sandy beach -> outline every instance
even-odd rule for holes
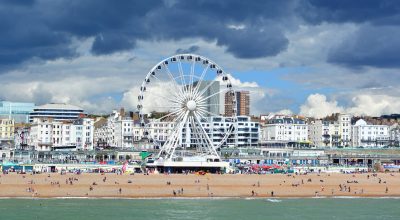
[[[101,174],[68,174],[64,175],[58,174],[21,174],[12,173],[0,176],[0,197],[38,197],[42,198],[57,197],[118,197],[135,198],[146,197],[150,198],[163,197],[271,197],[273,192],[273,197],[289,197],[342,196],[375,197],[391,196],[400,197],[400,173],[379,173],[375,176],[371,174],[326,174],[290,175],[284,174],[262,175],[225,175],[209,174],[203,175],[191,174],[187,175],[181,174],[166,175],[162,174],[152,174],[148,175],[138,174],[133,175]]]

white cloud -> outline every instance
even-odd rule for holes
[[[385,95],[368,95],[362,94],[358,95],[352,99],[353,106],[347,109],[347,112],[356,115],[360,115],[379,116],[384,114],[388,114],[395,113],[400,111],[400,97],[396,97]]]
[[[390,114],[398,112],[400,108],[400,97],[396,97],[387,95],[363,94],[356,94],[351,100],[350,106],[346,108],[342,106],[339,106],[337,101],[333,100],[329,101],[325,95],[319,94],[318,93],[309,95],[306,101],[300,108],[300,114],[310,117],[320,118],[324,117],[333,113],[349,113],[353,115],[360,116],[364,115],[373,116],[379,116],[385,114]]]
[[[143,113],[149,113],[153,111],[164,112],[171,110],[174,106],[173,100],[174,94],[174,89],[172,88],[170,83],[155,82],[150,85],[146,87],[146,92],[143,93],[143,99],[142,103],[143,107]],[[123,97],[121,101],[121,104],[129,109],[137,109],[138,101],[138,97],[140,93],[140,86],[135,86],[123,94]]]
[[[289,109],[283,109],[279,111],[274,113],[274,114],[283,115],[293,115],[294,113]]]
[[[317,94],[313,94],[309,95],[306,101],[300,108],[300,114],[303,115],[310,117],[322,118],[333,113],[342,112],[344,111],[343,107],[338,106],[338,105],[337,101],[328,101],[325,95],[320,94],[316,93]]]

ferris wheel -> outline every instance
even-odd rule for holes
[[[160,147],[158,158],[175,161],[177,158],[190,157],[214,158],[221,159],[216,150],[223,145],[235,130],[234,122],[236,122],[236,96],[232,86],[230,74],[226,73],[222,68],[208,58],[193,54],[178,54],[165,59],[158,63],[149,71],[141,85],[138,100],[137,108],[139,112],[140,124],[144,131],[144,135]],[[221,118],[221,111],[228,107],[232,116],[230,119],[232,124],[220,135],[217,143],[210,136],[213,130],[209,128],[211,118]]]

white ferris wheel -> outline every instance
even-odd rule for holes
[[[214,62],[205,57],[193,54],[178,54],[165,59],[160,62],[151,69],[146,76],[140,88],[137,108],[139,112],[140,123],[144,130],[144,135],[160,147],[158,158],[171,161],[176,161],[180,158],[194,157],[199,158],[216,158],[212,161],[219,161],[220,157],[217,151],[222,145],[226,143],[227,139],[232,136],[235,129],[236,117],[230,117],[231,122],[228,128],[218,135],[218,139],[211,139],[210,134],[211,131],[207,124],[212,117],[221,117],[222,107],[229,108],[233,116],[236,115],[236,96],[232,86],[230,75]],[[169,134],[162,140],[154,135],[155,131]],[[151,120],[145,117],[151,112]],[[225,100],[227,95],[231,97]],[[218,140],[217,144],[214,140]]]

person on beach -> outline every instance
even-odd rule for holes
[[[274,197],[274,191],[271,191],[271,197]]]
[[[122,189],[120,187],[119,189],[119,194],[123,193],[122,192]]]
[[[385,194],[386,193],[388,193],[388,187],[386,186]]]

